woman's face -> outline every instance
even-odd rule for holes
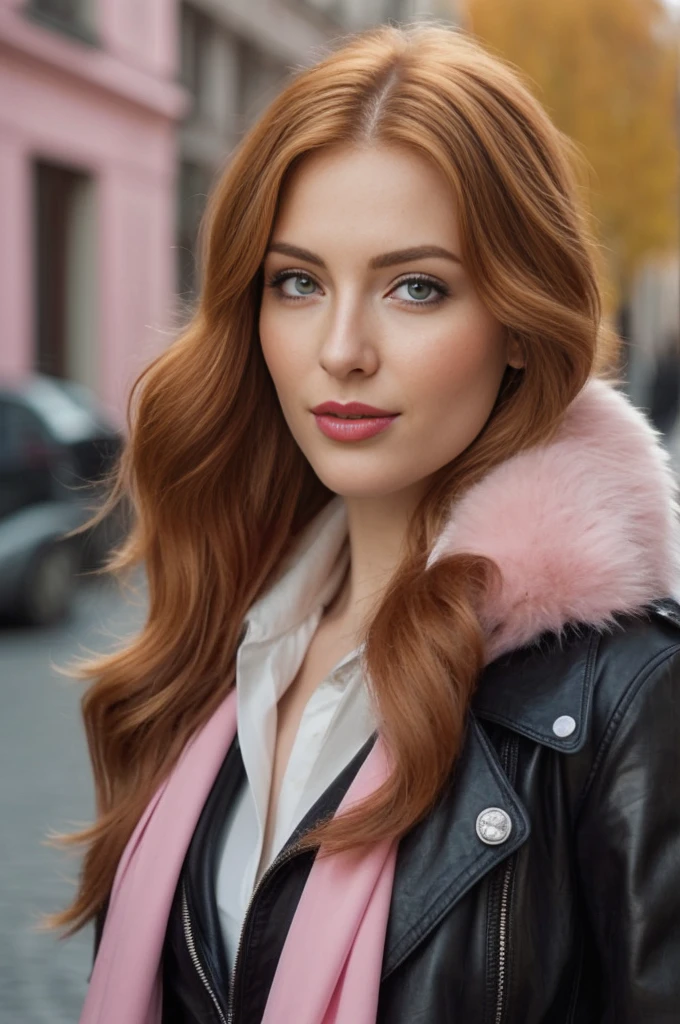
[[[387,495],[410,491],[418,498],[432,474],[464,451],[482,429],[492,409],[508,361],[521,366],[517,353],[509,352],[502,327],[482,304],[460,260],[460,243],[454,199],[446,181],[434,164],[405,148],[378,146],[370,148],[337,147],[309,156],[295,171],[285,188],[264,265],[265,283],[259,321],[261,347],[290,431],[320,480],[334,492],[346,497]],[[393,416],[351,421],[311,411],[324,402],[364,403]]]

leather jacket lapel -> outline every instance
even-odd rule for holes
[[[475,717],[471,713],[462,753],[450,782],[433,812],[400,842],[383,963],[383,978],[396,968],[454,905],[480,878],[524,843],[531,831],[528,816],[505,774],[495,751]],[[480,813],[493,808],[504,811],[512,825],[505,840],[494,844],[484,841],[476,830]]]
[[[530,825],[527,813],[505,772],[498,755],[479,722],[485,720],[568,755],[581,749],[588,738],[592,703],[593,667],[600,637],[594,632],[588,644],[562,644],[557,636],[531,647],[520,649],[496,660],[483,671],[473,701],[465,744],[452,779],[434,811],[402,840],[400,845],[385,950],[383,977],[393,971],[477,880],[520,847],[529,835]],[[511,830],[505,841],[489,846],[476,832],[477,815],[489,808],[500,808],[511,818]],[[567,628],[564,636],[577,631]]]
[[[501,725],[542,745],[563,753],[576,753],[587,741],[592,707],[593,673],[600,636],[593,631],[588,643],[565,643],[578,632],[574,627],[565,629],[563,641],[554,635],[533,646],[515,651],[498,659],[487,667],[480,678],[472,703],[473,710],[479,718]]]

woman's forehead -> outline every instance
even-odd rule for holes
[[[282,193],[271,241],[302,246],[319,255],[336,245],[350,244],[356,254],[362,251],[368,260],[386,252],[424,245],[437,246],[455,255],[459,254],[456,202],[450,184],[435,165],[417,152],[406,147],[377,145],[369,147],[337,147],[309,155],[292,173]]]

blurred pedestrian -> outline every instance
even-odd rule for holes
[[[673,481],[653,429],[611,382],[594,375],[598,348],[607,342],[593,260],[563,139],[513,71],[453,29],[428,25],[372,29],[295,76],[242,142],[212,197],[205,227],[204,286],[194,321],[139,380],[120,481],[138,514],[121,563],[145,562],[151,595],[148,622],[133,644],[83,669],[94,682],[83,703],[98,796],[98,820],[79,837],[87,846],[79,892],[57,923],[74,929],[97,918],[97,951],[82,1023],[357,1024],[462,1021],[534,1024],[600,1020],[652,1024],[675,1019],[680,998],[680,610],[673,600],[679,569]]]

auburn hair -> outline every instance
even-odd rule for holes
[[[383,26],[349,37],[313,67],[299,70],[242,140],[211,194],[203,226],[203,287],[193,318],[182,334],[143,372],[132,390],[128,411],[129,433],[112,500],[128,496],[135,512],[131,530],[111,569],[144,563],[148,580],[148,614],[141,633],[123,649],[80,665],[75,674],[92,681],[81,702],[94,776],[97,814],[94,825],[59,841],[85,846],[78,891],[71,905],[48,921],[71,934],[94,917],[108,897],[119,858],[144,808],[188,741],[216,709],[235,682],[235,657],[247,609],[271,582],[296,537],[334,495],[316,477],[288,430],[259,345],[257,329],[263,262],[283,185],[304,155],[333,145],[404,145],[434,163],[449,182],[459,218],[463,262],[483,302],[521,347],[526,367],[507,371],[488,423],[468,449],[436,473],[408,526],[407,550],[365,632],[365,668],[392,771],[384,786],[351,812],[321,824],[304,842],[333,852],[402,836],[432,808],[460,752],[469,702],[485,658],[478,610],[486,589],[499,583],[494,563],[473,554],[445,558],[426,571],[427,554],[455,499],[495,464],[550,437],[567,407],[596,368],[596,353],[606,337],[593,246],[581,206],[570,146],[514,71],[455,28],[427,23]]]

